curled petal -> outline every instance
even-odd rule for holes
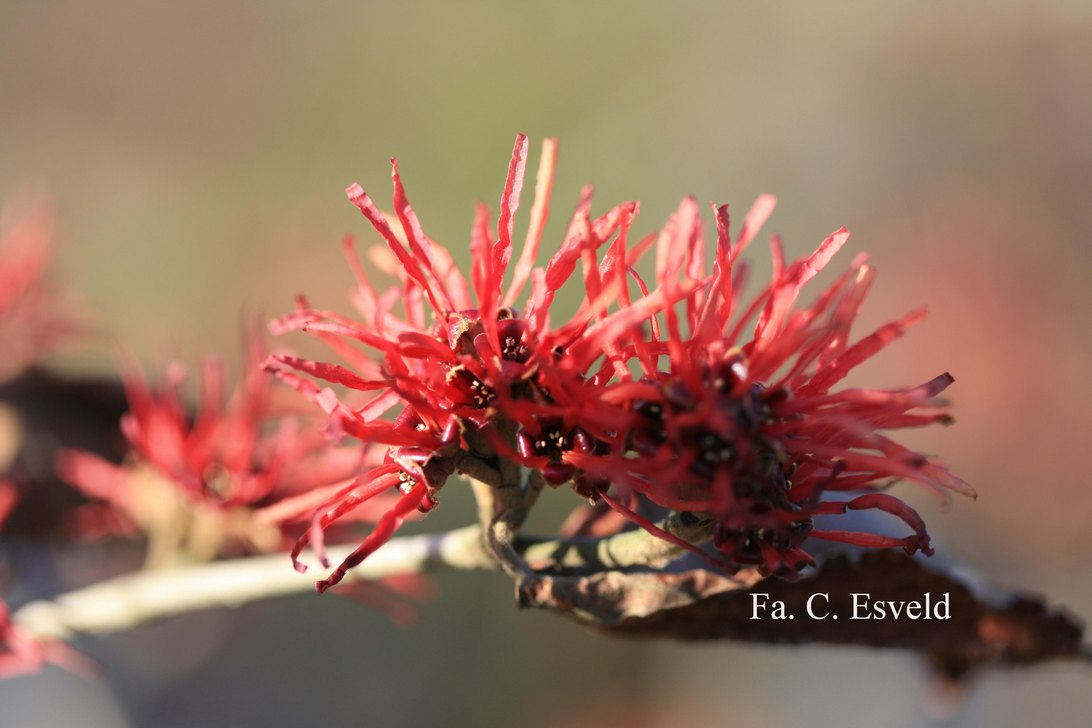
[[[359,547],[348,556],[326,579],[316,582],[316,590],[321,594],[341,581],[349,570],[362,562],[372,553],[388,541],[402,524],[407,516],[417,509],[425,497],[427,485],[424,481],[420,481],[399,500],[397,504],[382,517],[374,529]]]

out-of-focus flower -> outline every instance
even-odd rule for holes
[[[74,328],[74,321],[61,296],[49,280],[48,272],[56,249],[53,218],[47,210],[38,208],[16,217],[5,207],[0,214],[0,382],[14,378],[55,346],[57,342]]]
[[[38,640],[20,630],[13,622],[7,604],[0,598],[0,679],[37,672],[48,662],[78,674],[90,675],[96,672],[93,662],[60,640]],[[0,480],[0,530],[16,503],[18,491],[13,483]]]
[[[207,359],[203,367],[197,406],[191,417],[184,392],[186,370],[179,364],[169,366],[159,387],[150,385],[138,367],[129,362],[122,375],[130,406],[120,425],[131,451],[126,461],[118,466],[89,451],[61,450],[55,467],[59,475],[93,501],[76,512],[73,522],[78,536],[145,535],[148,541],[147,565],[153,569],[179,562],[202,562],[240,553],[271,553],[286,549],[317,507],[346,488],[373,458],[366,450],[331,446],[309,407],[302,413],[294,397],[281,401],[284,392],[259,367],[266,354],[259,332],[249,335],[244,372],[239,383],[231,392],[226,385],[225,364],[219,359]],[[435,591],[431,579],[422,575],[406,575],[360,585],[350,596],[381,609],[401,625],[412,621],[417,613],[406,599],[419,602]],[[352,521],[372,523],[391,506],[394,496],[386,493],[368,506],[354,511]]]
[[[546,141],[527,238],[507,288],[504,282],[513,251],[513,222],[521,190],[528,146],[522,134],[516,139],[494,236],[486,208],[479,206],[471,236],[472,269],[469,285],[446,251],[427,238],[405,195],[396,162],[393,169],[395,216],[384,215],[357,184],[347,194],[384,240],[390,252],[375,248],[370,259],[400,282],[381,294],[372,286],[350,242],[345,245],[358,283],[352,297],[362,321],[314,309],[302,298],[296,312],[272,322],[273,331],[308,330],[329,344],[349,366],[276,356],[266,365],[328,413],[330,431],[389,446],[386,461],[323,506],[293,550],[294,560],[309,541],[321,556],[321,531],[369,499],[398,486],[403,495],[358,549],[317,587],[323,591],[390,538],[409,512],[431,509],[459,454],[521,464],[554,486],[568,482],[580,495],[605,502],[628,520],[693,551],[699,549],[660,529],[639,512],[644,499],[673,510],[699,512],[716,521],[716,542],[726,567],[755,563],[768,572],[792,573],[810,560],[799,544],[809,536],[873,546],[930,550],[921,519],[902,503],[878,490],[899,477],[971,494],[971,489],[940,466],[897,445],[879,431],[945,420],[933,399],[952,379],[945,374],[918,388],[830,392],[852,367],[874,354],[921,314],[915,312],[850,346],[849,328],[873,277],[863,258],[809,308],[793,310],[802,287],[823,268],[849,235],[840,229],[807,258],[786,266],[775,238],[773,282],[753,300],[742,306],[743,267],[736,261],[773,209],[773,197],[762,196],[748,215],[734,246],[729,237],[727,208],[717,208],[717,248],[708,273],[697,203],[687,198],[661,233],[627,244],[637,203],[624,203],[593,220],[590,187],[584,190],[561,247],[542,269],[534,267],[549,206],[557,145]],[[812,516],[869,508],[892,512],[912,527],[914,535],[902,538],[813,529]],[[550,322],[551,303],[580,264],[584,298],[574,317],[560,326]],[[372,395],[363,407],[351,407],[300,373]],[[655,278],[651,290],[632,267],[639,257],[655,245]],[[824,499],[825,492],[865,491],[849,502]],[[532,284],[523,313],[514,307],[528,281]]]
[[[238,550],[265,552],[276,551],[285,545],[282,528],[304,510],[322,501],[359,473],[365,458],[361,451],[331,447],[320,432],[304,424],[310,417],[278,402],[272,380],[260,371],[258,364],[266,356],[257,334],[250,339],[245,370],[240,383],[230,395],[225,388],[225,363],[214,358],[205,362],[196,412],[191,418],[183,391],[186,375],[181,365],[170,366],[160,386],[152,387],[134,364],[127,366],[123,378],[131,408],[120,423],[132,451],[128,461],[118,466],[90,452],[63,450],[56,461],[59,474],[95,501],[77,520],[84,532],[117,530],[120,521],[148,535],[150,543],[149,563],[156,564],[177,559],[206,560]]]

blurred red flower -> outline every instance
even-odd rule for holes
[[[38,640],[25,633],[13,623],[7,604],[0,598],[0,679],[37,672],[48,662],[84,676],[95,674],[96,668],[93,662],[60,640]],[[0,531],[16,503],[19,492],[13,483],[0,480]]]
[[[149,535],[152,563],[184,557],[205,560],[239,550],[269,552],[286,547],[281,528],[294,522],[298,528],[301,510],[311,509],[362,471],[367,457],[361,450],[331,447],[322,433],[307,424],[313,416],[278,400],[274,382],[258,368],[266,353],[257,333],[250,336],[242,380],[233,391],[227,391],[224,361],[206,359],[195,414],[191,417],[184,390],[186,371],[180,363],[169,366],[160,386],[152,387],[134,363],[124,366],[123,380],[131,407],[120,424],[130,448],[130,458],[120,466],[89,452],[65,450],[58,455],[57,470],[62,477],[108,510],[92,505],[78,520],[85,534],[116,528],[119,521]],[[356,515],[366,520],[375,514],[364,510]]]

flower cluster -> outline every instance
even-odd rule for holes
[[[245,374],[233,392],[227,389],[224,361],[210,358],[204,363],[196,413],[191,417],[184,391],[186,372],[181,364],[170,365],[160,386],[152,387],[135,364],[126,365],[123,378],[130,409],[120,423],[132,455],[120,466],[89,452],[65,450],[58,455],[57,473],[95,501],[79,515],[78,523],[83,534],[123,529],[141,531],[149,537],[149,563],[160,564],[181,559],[202,561],[238,551],[272,552],[285,546],[284,528],[295,528],[315,506],[353,480],[366,463],[366,454],[357,449],[334,448],[308,423],[314,418],[278,401],[272,380],[260,371],[259,362],[267,355],[256,333],[249,338]],[[357,516],[365,520],[374,513],[361,512]]]
[[[0,598],[0,679],[38,672],[48,662],[78,674],[91,675],[96,672],[94,663],[80,653],[59,640],[38,640],[14,624],[7,604]],[[0,530],[17,503],[18,493],[16,486],[8,481],[0,480]]]
[[[752,299],[742,295],[746,266],[738,259],[773,210],[773,197],[761,196],[732,240],[726,207],[715,208],[716,244],[709,263],[697,203],[688,197],[660,233],[629,241],[637,203],[623,203],[593,218],[591,188],[584,189],[560,247],[543,267],[535,267],[550,204],[557,145],[545,141],[527,235],[513,268],[514,224],[526,167],[527,139],[517,137],[494,229],[487,208],[479,205],[471,231],[469,282],[446,250],[427,237],[408,199],[393,161],[394,215],[384,214],[357,184],[347,194],[387,245],[373,250],[369,260],[398,281],[384,292],[375,288],[349,239],[345,246],[357,283],[352,295],[359,319],[316,309],[301,297],[296,311],[273,322],[272,331],[306,330],[323,340],[344,360],[339,364],[276,355],[266,366],[327,412],[330,432],[389,447],[383,463],[318,508],[293,550],[294,561],[309,542],[321,546],[322,531],[372,498],[396,488],[402,495],[358,549],[317,587],[323,591],[387,540],[411,512],[436,507],[439,490],[465,455],[491,463],[516,463],[550,485],[570,484],[578,494],[607,506],[660,537],[680,541],[644,516],[650,504],[712,520],[719,564],[728,569],[752,563],[765,573],[792,574],[811,561],[801,546],[807,537],[930,552],[924,524],[910,508],[881,490],[900,478],[972,495],[970,488],[938,464],[898,445],[881,432],[948,420],[935,398],[953,379],[946,374],[915,388],[886,390],[834,389],[849,371],[901,334],[921,313],[914,313],[851,344],[849,330],[874,276],[863,255],[808,308],[795,306],[802,289],[845,243],[849,233],[838,230],[805,259],[786,264],[775,237],[773,280]],[[814,528],[813,517],[875,508],[899,516],[914,533],[901,538]],[[583,292],[579,309],[565,323],[551,321],[552,304],[579,268]],[[368,394],[368,401],[353,406],[315,379]],[[650,287],[634,267],[647,250],[655,255],[654,279]],[[858,494],[847,501],[827,495],[845,492]]]
[[[849,237],[845,229],[836,231],[805,258],[785,265],[779,239],[773,238],[773,276],[767,287],[749,301],[740,294],[744,269],[737,260],[773,209],[774,199],[766,195],[749,212],[734,243],[730,237],[727,207],[714,208],[718,238],[710,272],[706,270],[697,204],[685,199],[661,235],[656,280],[672,280],[679,271],[708,283],[686,295],[683,311],[665,310],[666,326],[651,325],[650,337],[631,339],[642,376],[627,398],[631,417],[611,453],[591,456],[579,452],[567,453],[566,461],[671,510],[709,512],[715,521],[714,543],[722,556],[733,564],[757,564],[764,573],[792,574],[812,561],[800,545],[809,537],[873,547],[898,547],[932,553],[923,521],[911,508],[880,490],[901,477],[937,489],[974,495],[969,486],[941,466],[899,445],[879,431],[950,421],[934,398],[954,380],[947,372],[918,387],[892,390],[832,389],[856,366],[879,351],[924,314],[917,310],[850,345],[850,327],[875,276],[863,255],[809,307],[795,308],[803,286],[821,271]],[[813,516],[876,508],[901,518],[914,532],[907,537],[814,529]],[[825,498],[824,493],[866,491],[851,500]]]

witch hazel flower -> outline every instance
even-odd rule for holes
[[[60,640],[50,639],[38,639],[15,624],[7,604],[0,597],[0,680],[16,676],[39,672],[47,662],[83,676],[90,676],[97,673],[97,667],[94,662]],[[18,498],[18,488],[10,481],[0,480],[0,530],[14,508]]]
[[[323,592],[388,540],[410,513],[435,508],[439,490],[467,457],[499,469],[516,467],[544,484],[569,484],[580,496],[605,504],[631,522],[728,570],[753,563],[766,573],[790,574],[811,561],[801,545],[808,537],[929,551],[923,523],[911,509],[880,490],[899,477],[969,494],[971,489],[934,462],[903,449],[880,432],[945,420],[934,398],[952,380],[946,375],[913,390],[832,390],[850,369],[875,353],[918,317],[913,314],[850,346],[848,330],[874,275],[862,258],[810,308],[794,309],[802,288],[846,241],[840,230],[805,259],[786,266],[775,238],[773,282],[756,297],[744,303],[742,253],[773,209],[773,197],[760,197],[732,244],[726,207],[716,209],[717,247],[709,270],[697,204],[687,198],[663,230],[630,244],[630,230],[639,205],[626,202],[595,218],[591,214],[591,188],[584,189],[560,247],[541,268],[536,265],[551,198],[557,143],[545,141],[527,236],[512,272],[514,222],[526,167],[527,140],[520,134],[513,149],[495,231],[486,208],[479,204],[471,232],[472,268],[468,282],[445,249],[428,238],[406,197],[397,164],[393,161],[394,215],[384,214],[357,184],[346,193],[387,245],[370,251],[369,262],[394,277],[396,285],[378,292],[349,239],[344,246],[358,285],[351,294],[359,319],[317,309],[300,297],[296,311],[271,323],[275,334],[300,329],[319,337],[343,360],[341,364],[272,356],[265,366],[327,412],[329,434],[387,446],[385,461],[319,507],[293,549],[294,564],[310,542],[323,563],[323,531],[364,503],[395,488],[402,495],[357,550],[316,586]],[[874,508],[899,516],[915,533],[901,538],[814,529],[813,517]],[[644,515],[650,504],[712,521],[718,557],[660,527]],[[579,268],[584,295],[575,315],[560,325],[550,319],[554,299]],[[634,267],[644,253],[655,250],[655,278],[649,286]],[[330,385],[368,395],[366,403],[350,406]],[[830,500],[827,493],[858,492],[851,500]],[[515,307],[529,283],[525,304]]]
[[[925,311],[917,310],[851,343],[850,328],[876,275],[863,254],[808,307],[795,306],[804,286],[825,267],[850,236],[843,228],[830,235],[811,255],[786,265],[779,238],[772,238],[773,273],[771,283],[749,300],[741,293],[746,269],[738,259],[774,208],[774,197],[762,196],[747,215],[735,242],[731,241],[727,207],[714,208],[718,238],[708,283],[685,297],[684,311],[666,311],[664,327],[652,322],[649,338],[634,338],[634,354],[644,374],[628,401],[632,417],[622,444],[606,456],[569,452],[565,461],[621,485],[666,508],[708,514],[715,523],[714,542],[722,557],[733,565],[757,565],[763,573],[789,575],[814,562],[802,546],[807,539],[838,541],[865,547],[901,547],[909,553],[932,553],[924,522],[913,509],[884,491],[898,479],[912,480],[940,493],[951,491],[974,497],[973,489],[941,465],[894,442],[885,431],[951,421],[936,397],[954,381],[946,372],[919,386],[903,389],[835,389],[852,370],[902,335]],[[658,239],[656,279],[672,279],[681,269],[691,276],[703,276],[701,223],[695,201],[686,199]],[[913,532],[903,537],[814,528],[814,516],[843,514],[851,510],[879,510],[900,518]]]
[[[192,416],[184,388],[188,375],[180,363],[169,366],[159,385],[151,386],[137,365],[130,363],[124,367],[123,378],[130,408],[120,424],[132,454],[119,466],[89,452],[65,450],[58,455],[57,468],[59,475],[93,500],[76,521],[86,533],[116,530],[144,532],[149,538],[149,564],[157,565],[182,559],[202,561],[239,551],[273,552],[285,547],[284,529],[298,528],[300,509],[310,509],[354,478],[365,464],[365,452],[331,447],[324,437],[307,423],[313,416],[279,401],[274,385],[258,366],[267,354],[257,334],[250,335],[244,374],[238,386],[228,389],[225,362],[212,357],[204,361],[196,410]],[[361,511],[360,518],[376,515]]]
[[[599,402],[607,389],[587,379],[588,369],[600,355],[587,342],[579,365],[570,353],[591,335],[605,346],[620,370],[625,360],[613,349],[612,332],[626,331],[670,302],[667,291],[658,290],[630,305],[613,272],[628,267],[640,253],[627,250],[626,240],[637,204],[622,204],[595,218],[590,215],[592,192],[586,188],[570,222],[564,243],[542,268],[535,268],[549,209],[556,152],[555,140],[545,140],[528,232],[506,287],[504,282],[513,257],[513,229],[526,167],[527,139],[517,136],[494,231],[487,208],[479,205],[472,227],[470,249],[474,261],[469,281],[454,264],[450,254],[427,237],[406,196],[397,165],[393,162],[394,216],[384,214],[357,184],[346,193],[386,243],[387,251],[375,249],[370,257],[394,276],[399,284],[378,293],[348,240],[345,246],[358,283],[352,297],[362,321],[315,309],[301,298],[296,312],[271,323],[274,333],[303,329],[325,340],[348,365],[273,356],[266,366],[323,408],[330,416],[330,431],[389,446],[387,461],[315,514],[313,525],[298,541],[294,557],[310,542],[321,546],[321,531],[369,498],[397,486],[404,496],[358,550],[319,585],[320,591],[338,582],[346,571],[388,540],[409,512],[432,510],[459,454],[541,465],[536,473],[555,485],[580,474],[559,455],[569,447],[582,447],[624,424],[625,410]],[[551,303],[581,265],[586,301],[566,323],[556,326],[550,320]],[[368,403],[356,409],[345,406],[331,390],[300,374],[374,395]],[[523,312],[514,306],[529,283],[530,289]],[[601,262],[595,256],[604,245],[608,249]],[[357,343],[371,350],[371,357],[356,347]],[[691,286],[675,292],[680,298]]]

